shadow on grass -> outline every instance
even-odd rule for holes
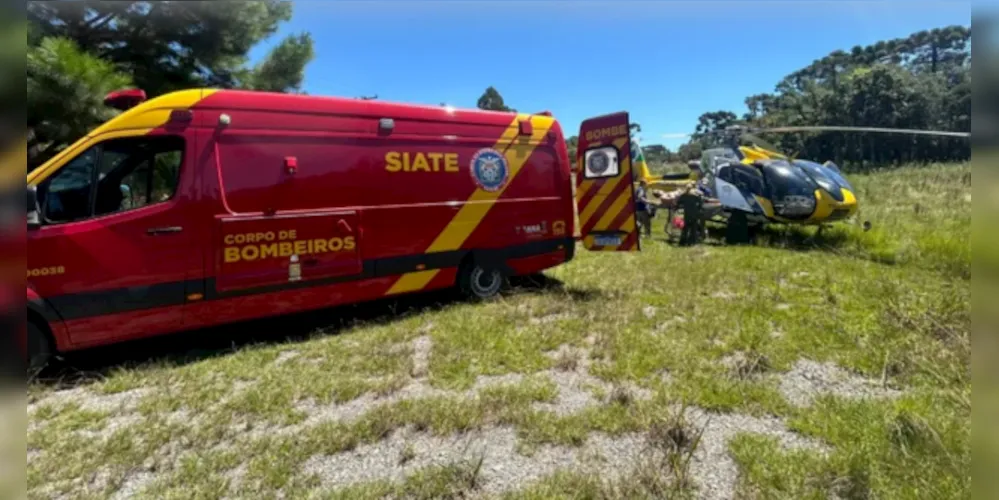
[[[866,231],[845,222],[830,223],[820,230],[818,226],[807,226],[788,224],[770,223],[751,232],[749,241],[738,243],[729,242],[726,237],[727,227],[723,224],[710,220],[706,225],[706,237],[696,245],[713,247],[724,246],[751,246],[801,252],[824,252],[836,255],[866,260],[882,264],[893,265],[900,263],[900,246],[891,235],[877,228]],[[678,240],[679,230],[673,236],[667,235],[655,240],[674,246],[680,246]],[[961,269],[963,261],[955,258],[956,263],[949,266]],[[944,247],[947,242],[936,243],[936,247]]]
[[[768,225],[758,231],[755,241],[757,245],[782,248],[802,251],[819,250],[835,250],[844,248],[852,242],[849,232],[835,227],[829,227],[820,231],[816,228],[807,228],[789,225],[783,226]]]
[[[808,226],[770,223],[756,230],[747,244],[762,247],[803,252],[819,251],[844,256],[854,257],[884,264],[897,264],[897,246],[884,232],[874,229],[868,232],[841,222],[828,224],[821,229],[817,226]],[[708,226],[709,241],[725,244],[725,226],[712,224]]]
[[[149,364],[162,364],[178,366],[228,355],[242,348],[260,344],[295,344],[319,336],[336,335],[355,326],[388,324],[414,315],[441,310],[453,305],[474,302],[452,289],[447,289],[367,302],[234,323],[226,325],[162,335],[67,353],[44,370],[32,383],[63,389],[99,381],[119,369],[134,368]],[[564,293],[574,301],[590,301],[600,298],[601,291],[566,287],[563,282],[545,275],[512,278],[508,289],[503,292],[504,297],[536,293]]]

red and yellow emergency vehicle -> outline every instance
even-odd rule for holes
[[[550,113],[518,114],[327,97],[210,89],[179,91],[148,100],[140,89],[128,89],[110,94],[105,102],[123,111],[28,174],[27,282],[29,360],[37,367],[55,353],[164,333],[454,286],[479,299],[497,294],[508,276],[536,273],[573,259],[576,233],[586,249],[618,251],[639,250],[634,218],[627,112],[588,119],[581,128],[575,201],[563,130]]]

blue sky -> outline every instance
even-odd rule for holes
[[[251,59],[259,59],[284,35],[304,31],[312,32],[317,58],[307,67],[304,88],[311,94],[345,96],[378,95],[380,100],[473,107],[487,85],[496,86],[509,106],[527,112],[551,110],[571,136],[586,117],[622,110],[630,111],[632,121],[642,124],[642,144],[662,143],[673,149],[686,139],[663,137],[668,134],[691,132],[700,113],[723,109],[743,113],[745,96],[770,91],[783,76],[831,52],[952,24],[971,25],[971,4],[960,1],[745,1],[513,1],[364,1],[308,0],[294,2],[293,19],[251,52]]]

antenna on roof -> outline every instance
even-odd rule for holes
[[[378,96],[376,93],[375,95],[369,96],[362,96],[358,97],[358,99],[363,100],[374,100],[378,98]]]

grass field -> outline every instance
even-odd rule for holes
[[[534,498],[960,498],[971,496],[971,279],[971,167],[966,165],[935,165],[852,177],[863,204],[856,223],[842,224],[814,239],[809,231],[772,229],[754,245],[677,248],[662,241],[662,229],[635,254],[577,253],[577,259],[488,303],[471,304],[440,294],[318,312],[210,331],[179,335],[73,356],[51,378],[29,385],[28,497],[271,498],[446,498],[465,497]],[[868,233],[859,228],[864,219],[874,224]]]

